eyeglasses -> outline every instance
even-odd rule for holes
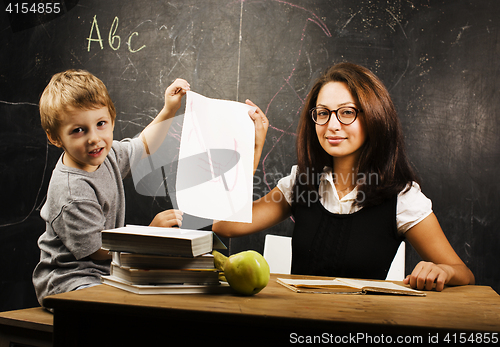
[[[342,107],[336,110],[330,110],[324,107],[316,107],[312,109],[311,108],[310,113],[314,122],[319,125],[323,125],[328,123],[330,121],[332,113],[335,113],[336,117],[341,124],[348,125],[353,123],[356,119],[358,113],[363,111],[357,109],[353,107]]]

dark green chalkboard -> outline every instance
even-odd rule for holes
[[[475,273],[477,282],[500,290],[500,257],[499,181],[500,69],[500,2],[492,0],[328,0],[216,0],[130,1],[107,0],[62,1],[59,15],[10,13],[4,10],[10,2],[5,0],[0,15],[0,222],[0,292],[3,298],[0,310],[36,305],[30,275],[38,259],[37,237],[45,230],[39,215],[51,173],[60,151],[48,145],[40,125],[37,106],[39,97],[52,74],[70,68],[85,68],[101,78],[108,87],[118,112],[115,139],[134,136],[146,126],[162,107],[164,90],[177,76],[189,80],[192,90],[209,97],[241,101],[250,98],[266,112],[271,122],[261,164],[255,179],[255,196],[261,196],[274,187],[278,179],[288,174],[295,161],[295,134],[299,111],[314,78],[334,62],[349,61],[364,65],[378,74],[390,90],[402,121],[410,156],[422,180],[423,191],[433,202],[434,210],[454,248]],[[127,181],[127,223],[148,224],[157,212],[175,205],[175,196],[139,196],[131,181]],[[293,220],[288,220],[266,232],[228,241],[231,253],[252,248],[262,253],[265,234],[291,235]],[[170,137],[172,164],[165,168],[168,179],[175,179],[175,165],[182,124],[180,115],[174,123]],[[411,270],[420,258],[408,246],[407,271]],[[208,224],[194,218],[186,224]]]

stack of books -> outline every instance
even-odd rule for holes
[[[103,283],[125,290],[139,294],[170,294],[193,293],[215,293],[228,291],[228,285],[219,281],[219,271],[215,268],[212,252],[213,248],[225,248],[221,241],[210,231],[128,225],[124,227],[110,230],[103,230],[102,235],[102,248],[112,253],[112,259],[110,275],[101,277]]]

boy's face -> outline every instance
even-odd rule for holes
[[[114,124],[112,121],[107,107],[102,107],[97,109],[85,110],[74,109],[65,116],[58,131],[59,139],[55,140],[49,136],[49,140],[56,146],[64,149],[63,163],[67,166],[80,169],[89,172],[93,172],[102,164],[110,150],[112,145]]]

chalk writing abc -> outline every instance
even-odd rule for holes
[[[92,43],[95,42],[99,43],[100,49],[104,49],[103,39],[100,31],[96,14],[93,18],[90,30],[89,37],[87,38],[88,42],[87,50],[90,52]],[[121,37],[117,34],[119,25],[119,18],[115,17],[112,23],[108,33],[108,43],[110,48],[116,51],[120,49],[121,43]],[[135,45],[137,37],[139,36],[139,32],[133,32],[128,36],[127,43],[128,49],[131,53],[135,53],[140,51],[146,47],[146,45]]]

